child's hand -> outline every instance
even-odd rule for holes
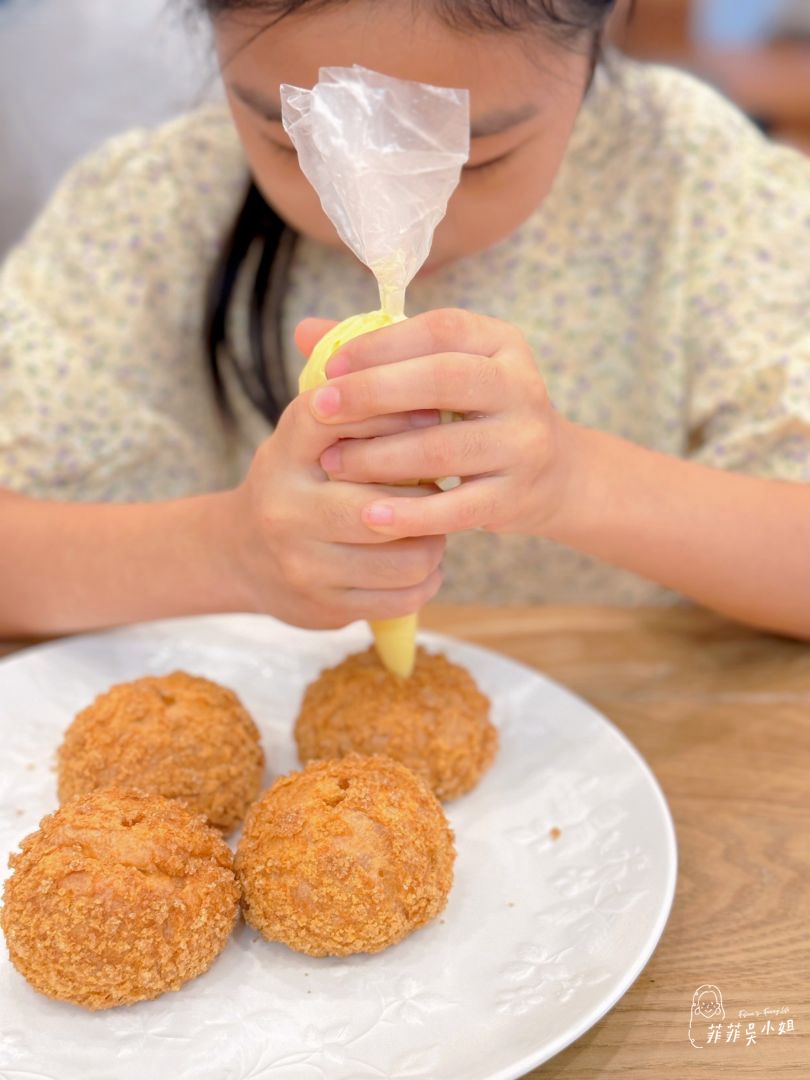
[[[324,429],[337,424],[335,443],[319,458],[324,470],[336,481],[371,484],[394,484],[416,477],[461,476],[463,483],[453,490],[418,500],[407,499],[402,488],[393,498],[369,491],[360,505],[360,520],[382,535],[398,537],[437,535],[475,527],[505,532],[543,533],[561,509],[566,494],[568,466],[568,424],[554,411],[529,346],[518,330],[506,323],[461,311],[442,309],[352,340],[326,366],[330,383],[309,400]],[[411,410],[451,410],[464,416],[465,421],[344,442],[339,428]]]
[[[314,419],[310,406],[311,392],[296,398],[283,414],[274,434],[259,448],[244,484],[228,495],[231,521],[226,530],[230,572],[242,603],[296,625],[312,628],[338,627],[355,620],[395,617],[416,611],[436,594],[442,581],[439,566],[445,547],[444,536],[389,540],[366,527],[360,513],[370,498],[391,495],[392,489],[329,481],[317,461],[335,437],[364,439],[412,430],[414,416],[394,413],[355,424],[324,427]],[[423,496],[436,489],[427,486],[410,492],[413,497]]]

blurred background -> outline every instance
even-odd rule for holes
[[[810,153],[810,0],[635,0],[620,0],[610,33],[614,42],[632,56],[674,64],[696,73],[731,98],[769,133]]]
[[[203,21],[186,19],[187,0],[0,0],[0,256],[26,229],[67,167],[105,138],[135,125],[155,123],[219,95],[209,41]],[[609,34],[613,42],[633,56],[680,65],[714,84],[772,134],[810,153],[810,0],[635,0],[620,0]]]

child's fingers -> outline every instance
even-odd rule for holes
[[[278,426],[278,434],[287,441],[287,451],[290,461],[302,466],[316,465],[322,453],[331,445],[341,439],[368,438],[392,434],[440,423],[439,411],[433,409],[395,410],[383,415],[369,415],[341,425],[321,423],[313,414],[310,403],[313,396],[318,391],[309,391],[296,397],[284,412]]]
[[[496,419],[486,418],[433,427],[422,431],[406,431],[383,438],[342,441],[327,449],[320,459],[321,466],[330,477],[360,483],[396,484],[411,478],[453,476],[469,477],[504,470],[510,463],[510,445]]]
[[[339,428],[340,440],[368,440],[384,436],[390,436],[406,432],[424,429],[428,427],[438,426],[442,422],[439,410],[416,410],[411,412],[405,412],[373,417],[367,420]],[[329,428],[334,437],[335,429]]]
[[[509,354],[496,357],[473,354],[446,353],[412,358],[402,363],[368,369],[333,379],[329,384],[307,395],[307,402],[317,420],[326,425],[358,423],[370,417],[404,411],[431,409],[488,414],[505,410],[509,406],[523,404],[523,380],[516,378]]]
[[[340,588],[358,588],[374,590],[415,587],[423,583],[440,565],[446,545],[445,537],[432,536],[427,537],[398,539],[375,545],[352,545],[334,544],[329,546],[327,575],[324,580],[327,585]]]
[[[380,533],[368,527],[363,518],[364,507],[374,498],[383,499],[396,496],[398,501],[422,500],[438,490],[435,485],[422,485],[418,487],[400,488],[383,485],[365,485],[348,483],[341,481],[329,481],[318,485],[311,497],[302,501],[297,512],[298,527],[309,539],[334,544],[347,544],[378,545],[394,538]]]
[[[474,528],[487,528],[497,519],[497,495],[499,480],[493,477],[483,477],[463,484],[447,492],[438,492],[415,502],[403,497],[370,499],[362,509],[361,518],[370,531],[389,538],[415,536],[442,535]]]
[[[360,336],[345,344],[328,363],[326,372],[330,378],[375,366],[393,363],[419,356],[452,352],[493,356],[506,345],[514,343],[521,337],[518,330],[508,324],[492,318],[457,309],[443,309],[432,311]]]
[[[311,317],[303,320],[296,328],[294,332],[295,343],[301,353],[308,359],[315,346],[327,332],[337,325],[337,321]]]
[[[358,619],[377,620],[401,617],[416,612],[436,596],[442,586],[442,572],[437,568],[422,584],[408,588],[397,588],[385,590],[350,589],[339,593],[339,601],[341,608]]]

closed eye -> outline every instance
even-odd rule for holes
[[[470,172],[481,173],[506,161],[512,155],[512,150],[495,158],[488,161],[473,165],[468,164],[463,167],[463,172]],[[294,146],[288,144],[280,143],[268,135],[265,135],[266,140],[274,149],[287,154],[296,154],[297,152]]]
[[[489,169],[497,166],[511,158],[512,150],[498,157],[485,162],[473,165],[468,164],[463,167],[464,173],[482,173]],[[291,145],[280,143],[268,135],[265,138],[272,148],[285,154],[297,154],[295,147]]]
[[[297,152],[294,146],[289,143],[281,143],[274,139],[269,134],[265,134],[265,141],[274,149],[287,154],[296,154]]]
[[[498,157],[485,162],[473,165],[468,164],[463,167],[463,172],[481,172],[498,165],[504,162],[510,158],[513,151],[510,151]]]

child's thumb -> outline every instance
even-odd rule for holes
[[[294,335],[296,346],[307,359],[315,346],[322,337],[338,323],[336,321],[317,318],[305,318],[296,328]]]

